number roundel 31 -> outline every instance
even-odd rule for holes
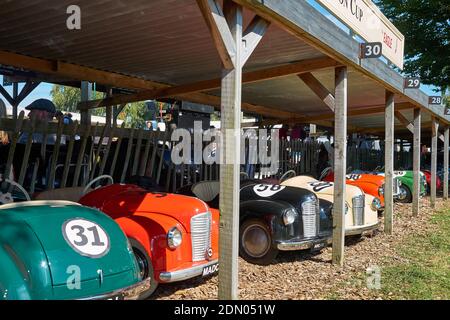
[[[68,220],[64,223],[62,229],[63,235],[66,241],[75,251],[84,256],[87,256],[93,258],[98,258],[107,254],[110,248],[110,240],[108,235],[102,227],[96,223],[85,219],[77,218]]]

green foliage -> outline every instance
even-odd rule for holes
[[[434,0],[375,0],[374,2],[380,7],[383,12],[405,36],[405,68],[404,72],[409,75],[420,76],[423,83],[436,86],[445,90],[450,84],[450,6],[445,4],[448,1]]]
[[[136,102],[127,104],[120,114],[119,113],[118,119],[125,121],[125,126],[135,128],[145,128],[145,116],[147,109],[144,102]]]
[[[50,93],[52,98],[52,100],[55,105],[57,110],[72,112],[78,112],[77,105],[81,98],[81,93],[79,88],[64,86],[55,84],[52,88]]]
[[[57,110],[78,113],[77,105],[81,99],[81,90],[77,88],[54,84],[50,93]],[[146,110],[144,102],[139,102],[135,103],[129,103],[120,114],[118,118],[125,121],[127,127],[141,128],[145,126],[145,122],[144,118]],[[105,116],[105,108],[92,109],[91,114],[97,116]],[[105,95],[97,90],[91,99],[102,99]]]

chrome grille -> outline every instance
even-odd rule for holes
[[[307,201],[302,204],[302,215],[303,229],[304,237],[308,238],[317,236],[319,231],[319,203],[315,200],[310,200],[312,201]]]
[[[354,225],[359,226],[364,225],[364,215],[365,199],[365,195],[358,195],[360,196],[353,197],[352,201],[353,209]]]
[[[394,195],[398,195],[400,194],[399,179],[400,178],[394,178],[393,181],[393,191]]]
[[[207,251],[211,248],[211,212],[199,214],[191,218],[191,231],[192,253],[192,258],[193,262],[206,260]]]

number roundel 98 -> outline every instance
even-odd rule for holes
[[[97,224],[88,220],[80,218],[66,220],[62,227],[62,233],[67,243],[77,252],[81,255],[93,258],[99,258],[105,255],[110,250],[110,240],[108,235],[104,230],[104,229]]]
[[[285,189],[285,186],[277,185],[272,185],[262,184],[258,184],[260,185],[255,185],[253,188],[253,190],[258,196],[263,197],[270,197]]]

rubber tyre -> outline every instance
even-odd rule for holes
[[[258,219],[251,218],[243,222],[240,227],[239,234],[239,252],[241,257],[248,262],[253,264],[262,265],[268,265],[272,263],[278,253],[278,249],[274,248],[272,244],[272,236],[271,232],[266,223]],[[252,255],[249,248],[245,244],[244,237],[249,236],[248,232],[252,231],[252,229],[261,235],[263,239],[267,242],[265,247],[262,251],[261,255]]]
[[[406,193],[406,197],[402,200],[399,199],[398,202],[401,203],[412,203],[412,194],[410,190],[407,186],[403,185],[401,185],[400,188],[404,189]]]
[[[158,286],[158,282],[154,278],[154,270],[152,265],[151,260],[147,252],[143,246],[137,241],[135,239],[129,238],[129,241],[132,247],[134,254],[139,266],[141,273],[143,273],[143,280],[150,277],[152,279],[150,288],[146,291],[142,292],[138,299],[143,300],[148,299],[154,292]]]

